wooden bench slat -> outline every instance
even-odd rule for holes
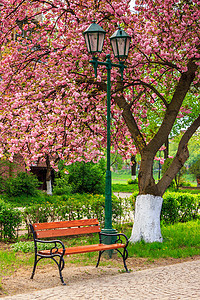
[[[79,246],[67,248],[65,250],[65,255],[68,255],[82,253],[99,251],[115,249],[124,248],[125,246],[125,244],[112,244],[108,245],[104,244],[92,244],[94,245],[89,245]],[[44,255],[50,255],[50,250],[42,250],[40,251],[37,252]],[[58,249],[58,253],[62,254],[63,250],[62,249]],[[57,251],[55,250],[52,252],[54,253]]]
[[[92,225],[99,225],[99,221],[96,219],[84,219],[86,220],[81,220],[63,221],[59,222],[39,223],[35,223],[34,222],[33,227],[35,231],[39,230],[52,229],[60,228],[73,227]]]
[[[74,235],[87,234],[100,232],[101,230],[99,226],[90,226],[90,227],[72,228],[58,229],[52,230],[36,231],[36,237],[39,238],[55,237],[66,236]]]

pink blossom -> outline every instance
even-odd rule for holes
[[[123,89],[120,80],[120,72],[114,66],[111,71],[111,111],[112,151],[117,151],[126,158],[137,152],[133,140],[135,132],[139,132],[140,136],[147,144],[155,136],[173,98],[174,92],[181,78],[188,70],[188,63],[192,59],[194,63],[199,64],[198,44],[199,40],[197,24],[199,20],[199,11],[196,0],[191,7],[183,1],[182,6],[183,15],[172,0],[146,0],[144,7],[138,2],[136,6],[138,14],[130,12],[128,0],[98,1],[98,10],[91,1],[68,1],[52,0],[52,6],[38,1],[25,1],[22,6],[17,7],[18,1],[4,1],[5,5],[1,9],[1,31],[0,39],[2,47],[0,93],[1,97],[0,106],[1,131],[0,146],[5,152],[9,152],[12,156],[18,152],[22,153],[28,166],[37,158],[45,158],[47,154],[51,156],[51,166],[56,168],[54,161],[56,156],[67,161],[66,163],[83,160],[87,161],[91,160],[96,161],[105,154],[102,148],[106,147],[106,90],[107,72],[105,66],[98,66],[98,76],[95,80],[92,66],[89,62],[91,55],[87,53],[84,38],[82,33],[92,21],[94,16],[107,33],[114,33],[117,23],[121,24],[132,39],[129,55],[125,63]],[[13,39],[13,24],[17,24],[16,20],[23,20],[26,16],[27,24],[22,28],[29,33],[29,29],[34,28],[35,11],[41,12],[43,19],[38,18],[41,30],[32,30],[30,39],[19,35],[23,33],[20,28],[16,28],[17,39]],[[97,56],[99,60],[106,61],[106,53],[111,53],[112,63],[119,63],[113,55],[110,45],[109,34],[106,34],[103,52]],[[193,109],[183,103],[179,113],[175,113],[175,117],[182,118],[189,114],[193,119]],[[130,131],[124,118],[128,104],[130,108],[130,118],[134,118],[134,131]],[[193,83],[199,84],[199,72],[197,71]],[[157,151],[165,149],[159,140],[157,146]],[[15,12],[8,16],[11,9]]]

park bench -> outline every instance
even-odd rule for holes
[[[98,267],[102,253],[107,250],[116,250],[120,253],[122,257],[125,270],[128,272],[126,264],[126,260],[128,256],[127,245],[128,247],[128,238],[124,234],[120,233],[116,233],[112,234],[108,233],[102,233],[97,219],[86,219],[82,220],[64,221],[59,222],[39,223],[30,224],[30,227],[33,234],[35,250],[35,259],[31,279],[33,279],[35,272],[37,263],[44,258],[50,258],[55,261],[58,267],[60,276],[61,282],[65,285],[62,274],[65,262],[64,261],[64,255],[68,255],[82,253],[93,252],[98,251],[99,253],[98,259],[96,267]],[[58,239],[53,239],[56,237],[63,237],[90,234],[94,233],[99,233],[99,244],[95,244],[79,246],[71,247],[65,247],[62,241]],[[38,243],[46,243],[50,245],[49,250],[38,250]],[[112,244],[104,243],[101,241],[106,237],[112,239]]]

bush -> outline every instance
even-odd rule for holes
[[[193,163],[189,169],[189,171],[197,180],[198,185],[199,185],[200,179],[200,158],[194,163]]]
[[[0,193],[3,193],[5,189],[5,181],[1,175],[0,177]]]
[[[138,180],[137,179],[133,180],[134,179],[129,179],[127,182],[127,184],[138,184]]]
[[[61,172],[60,175],[60,177],[55,178],[53,189],[53,193],[56,195],[67,195],[71,193],[72,191],[72,189],[68,181],[68,175],[67,175],[63,172]]]
[[[51,222],[57,220],[71,220],[87,218],[98,218],[99,221],[103,226],[105,213],[104,214],[105,206],[105,197],[101,195],[77,194],[69,196],[64,196],[58,200],[53,203],[39,204],[26,207],[23,214],[26,224],[38,222]],[[117,197],[113,196],[112,199],[112,208],[113,222],[116,223],[121,219],[123,211],[122,212],[121,201]]]
[[[33,196],[37,194],[37,187],[39,187],[40,183],[36,177],[35,175],[29,174],[25,172],[19,172],[16,177],[13,177],[6,180],[5,185],[5,192],[9,197],[25,195],[30,196],[28,195]]]
[[[186,167],[183,166],[172,181],[170,185],[170,187],[174,187],[178,189],[179,187],[183,185],[183,179],[182,181],[183,176],[186,172]],[[163,175],[167,170],[171,164],[173,160],[173,158],[167,158],[164,163],[162,167],[162,169],[161,174]]]
[[[200,219],[199,208],[200,210],[200,194],[193,194],[186,192],[166,192],[163,197],[163,201],[161,213],[161,221],[166,224],[173,224],[179,222],[186,222],[197,219]],[[133,211],[135,210],[135,204],[136,198],[138,194],[138,191],[134,191],[134,192],[128,199],[130,206]]]
[[[46,204],[39,204],[33,205],[24,209],[23,215],[25,219],[26,221],[27,219],[27,227],[29,223],[41,223],[55,220],[55,210],[53,206],[55,205],[48,203]]]
[[[165,222],[163,223],[169,223],[173,224],[176,222],[177,222],[179,214],[178,213],[178,208],[179,204],[176,198],[176,194],[174,193],[169,193],[169,194],[164,197],[163,196],[163,201],[161,213],[161,220]]]
[[[170,223],[172,224],[178,222],[186,222],[192,220],[197,219],[200,217],[199,213],[200,203],[200,196],[188,193],[174,192],[166,192],[163,198],[163,203],[161,213],[161,220],[165,223]]]
[[[9,239],[17,237],[17,229],[20,224],[21,226],[22,220],[21,213],[20,211],[13,208],[8,204],[1,200],[0,201],[0,239],[11,238]]]
[[[84,163],[86,162],[77,162],[69,166],[68,165],[68,170],[69,174],[65,176],[68,176],[68,183],[71,187],[72,189],[72,193],[79,193],[84,194],[82,193],[103,194],[105,191],[105,169],[104,160],[102,160],[97,164],[96,164],[92,162]]]
[[[33,252],[35,251],[34,246],[34,242],[32,241],[20,241],[12,245],[11,246],[12,250],[16,252],[21,251],[25,253]],[[44,243],[38,243],[38,250],[47,250],[49,249],[49,245]]]

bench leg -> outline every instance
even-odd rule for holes
[[[58,264],[57,260],[53,257],[47,257],[45,258],[50,258],[54,260],[58,267],[59,271],[60,278],[63,285],[66,285],[63,278],[62,273],[62,271],[64,267],[64,261],[63,257],[60,257],[59,262]],[[35,257],[34,265],[31,277],[29,278],[32,279],[33,279],[35,272],[37,264],[39,261],[40,260],[45,257],[39,257],[39,259],[37,259],[37,254]]]
[[[127,249],[124,249],[123,254],[120,250],[116,249],[121,255],[122,257],[125,270],[127,273],[130,273],[128,269],[126,264],[126,260],[128,257],[128,253]],[[96,266],[97,267],[98,267],[100,260],[101,256],[104,251],[99,251],[99,255],[98,260]]]
[[[59,271],[60,278],[63,285],[66,285],[63,278],[62,273],[62,271],[64,267],[65,262],[64,261],[63,257],[60,257],[60,255],[56,255],[54,256],[59,256],[60,258],[59,257],[59,262],[53,257],[50,258],[57,264]]]
[[[98,260],[96,266],[97,267],[98,267],[102,253],[104,252],[100,251],[99,252]]]
[[[38,259],[37,260],[37,255],[35,255],[35,257],[33,269],[32,274],[30,278],[31,279],[33,279],[35,272],[38,261],[42,258],[41,257]]]
[[[123,255],[122,255],[124,266],[125,269],[127,273],[131,273],[130,272],[127,267],[126,262],[127,257],[128,259],[128,253],[127,249],[124,249]]]
[[[63,257],[61,257],[58,265],[60,277],[61,281],[63,285],[67,285],[66,284],[64,281],[62,274],[62,270],[64,269],[64,265],[65,263]]]
[[[123,253],[118,249],[116,249],[119,254],[120,252],[120,254],[122,257],[125,270],[127,273],[130,273],[128,269],[126,264],[126,260],[128,257],[128,251],[125,247]]]
[[[67,285],[66,284],[64,281],[61,270],[59,270],[60,278],[63,285]]]

